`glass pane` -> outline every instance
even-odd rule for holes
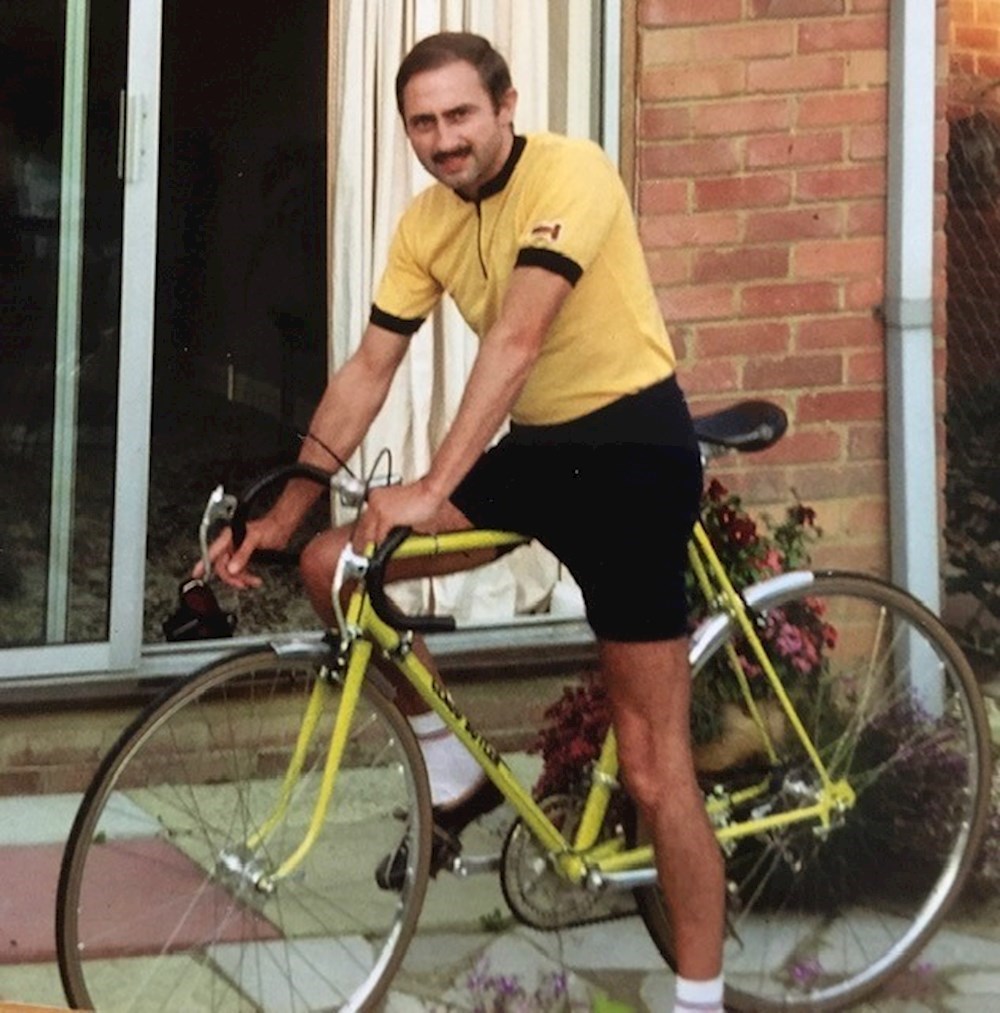
[[[126,4],[120,0],[81,2],[0,0],[0,337],[3,366],[0,377],[0,604],[4,610],[0,646],[107,640],[108,633],[111,533],[118,367],[122,189],[117,170],[119,96],[125,80]]]
[[[194,563],[198,522],[206,497],[217,482],[237,492],[248,479],[273,464],[292,460],[326,377],[326,122],[327,0],[308,0],[283,6],[279,18],[270,0],[242,2],[236,19],[231,5],[210,5],[197,0],[176,0],[164,5],[162,112],[157,295],[145,640],[163,641],[161,622],[175,606],[177,585]],[[269,574],[269,592],[241,597],[237,632],[311,627],[315,622],[294,573]]]

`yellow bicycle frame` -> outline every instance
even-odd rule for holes
[[[308,853],[323,826],[355,708],[373,651],[378,649],[466,747],[545,850],[553,857],[556,869],[571,882],[581,882],[589,872],[610,873],[653,868],[652,846],[626,847],[619,835],[609,841],[598,842],[618,776],[618,761],[614,730],[609,730],[596,764],[577,828],[571,840],[561,832],[510,769],[496,748],[478,731],[411,648],[412,634],[389,627],[375,612],[360,582],[351,596],[346,612],[339,662],[331,676],[343,684],[343,694],[333,730],[311,823],[299,847],[261,884],[264,890],[291,873]],[[854,792],[845,780],[832,780],[762,644],[743,598],[732,584],[702,525],[697,523],[689,547],[690,562],[700,588],[712,610],[725,612],[740,631],[760,666],[819,778],[820,786],[815,803],[741,820],[733,818],[734,809],[767,793],[770,779],[732,793],[720,787],[707,798],[707,812],[722,846],[741,837],[763,834],[794,823],[814,822],[820,827],[829,827],[833,814],[854,805]],[[431,535],[414,535],[405,540],[391,558],[408,559],[487,549],[510,548],[527,542],[522,536],[487,529]],[[247,843],[253,851],[280,822],[297,779],[328,685],[319,679],[304,716],[300,734],[275,811]],[[726,646],[729,664],[772,763],[779,758],[730,641]]]

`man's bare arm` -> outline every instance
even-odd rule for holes
[[[344,462],[354,453],[383,405],[393,378],[408,348],[408,339],[369,323],[358,348],[347,361],[330,379],[310,422],[307,437],[303,442],[298,461],[329,470],[336,470],[337,461],[329,454],[330,449]],[[284,528],[288,537],[292,534],[319,493],[314,483],[293,482],[271,511],[276,523]]]
[[[405,524],[424,531],[497,432],[523,388],[540,351],[544,337],[573,287],[563,278],[540,267],[518,267],[512,274],[498,320],[483,338],[456,415],[433,460],[428,474],[413,484],[374,491],[354,539],[357,547],[383,538],[394,525]]]
[[[304,440],[298,460],[334,471],[336,464],[322,444],[333,450],[344,461],[353,454],[384,402],[394,376],[408,348],[408,339],[370,323],[356,351],[330,379],[307,430],[317,438]],[[320,493],[315,483],[299,480],[290,482],[267,515],[248,525],[246,541],[233,553],[228,531],[212,545],[211,558],[223,580],[237,587],[259,587],[260,579],[245,568],[256,548],[283,549]]]
[[[545,336],[573,287],[563,277],[542,268],[521,266],[513,272],[503,302],[499,318],[483,339],[455,418],[431,465],[425,480],[439,498],[447,499],[503,423],[524,386],[540,351]]]

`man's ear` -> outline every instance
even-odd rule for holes
[[[512,87],[501,97],[498,108],[498,116],[504,125],[512,125],[514,118],[518,96],[516,89]]]

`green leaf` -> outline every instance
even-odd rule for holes
[[[597,994],[592,999],[592,1003],[591,1007],[592,1013],[636,1013],[635,1008],[628,1004],[610,998],[602,994]]]
[[[480,916],[480,924],[483,931],[497,933],[504,931],[507,926],[507,920],[504,914],[498,906],[492,911]]]

